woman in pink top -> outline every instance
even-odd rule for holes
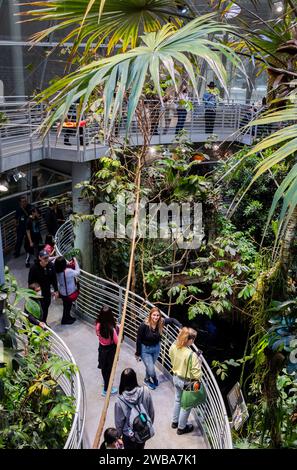
[[[105,396],[107,391],[115,354],[118,341],[119,328],[116,324],[113,313],[110,307],[106,306],[103,306],[98,315],[96,321],[96,333],[99,339],[98,358],[98,368],[101,369],[104,383],[103,389],[101,395]],[[118,391],[116,387],[112,387],[111,393],[115,395]]]

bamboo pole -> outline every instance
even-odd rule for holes
[[[93,449],[98,449],[106,419],[106,417],[110,400],[111,391],[114,380],[117,365],[119,357],[122,339],[127,308],[129,292],[131,280],[133,265],[136,242],[139,211],[140,193],[141,171],[141,161],[144,151],[142,154],[138,156],[137,166],[135,178],[136,188],[136,194],[135,211],[133,223],[133,227],[129,268],[126,287],[126,290],[121,320],[117,346],[110,378],[105,400],[99,423],[93,445]]]

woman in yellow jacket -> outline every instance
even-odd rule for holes
[[[173,374],[174,374],[173,381],[175,388],[175,403],[171,428],[177,428],[177,434],[183,434],[191,432],[193,429],[193,424],[187,424],[191,409],[185,410],[181,407],[181,397],[184,385],[188,383],[190,379],[200,381],[202,375],[201,366],[201,360],[191,348],[197,336],[197,332],[191,328],[183,327],[180,332],[175,343],[170,347],[169,354],[172,366]],[[192,353],[191,368],[187,367]]]

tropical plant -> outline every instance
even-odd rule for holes
[[[295,374],[297,379],[297,363],[295,355],[291,354],[296,350],[297,342],[297,325],[296,300],[288,300],[284,302],[272,301],[269,311],[274,315],[269,320],[269,324],[271,325],[267,331],[267,347],[274,351],[281,351],[286,355],[287,359],[286,370],[288,374]]]
[[[94,53],[102,46],[107,46],[108,55],[115,47],[119,47],[124,51],[129,47],[134,48],[137,44],[140,35],[144,32],[158,31],[166,23],[171,22],[176,28],[180,26],[185,17],[181,12],[181,4],[183,8],[187,2],[174,0],[81,0],[77,1],[67,0],[51,0],[50,2],[46,1],[38,2],[39,9],[28,10],[22,14],[30,17],[30,21],[47,21],[54,22],[53,26],[34,34],[32,38],[35,42],[40,42],[57,31],[67,31],[62,43],[73,41],[72,55],[75,54],[81,42],[86,41],[85,54],[90,51]],[[36,6],[36,2],[27,2],[27,6]]]
[[[256,254],[255,248],[251,242],[246,239],[243,233],[233,231],[229,226],[217,239],[203,248],[208,252],[208,257],[203,259],[198,258],[191,269],[185,269],[180,273],[173,275],[157,266],[152,271],[148,271],[145,275],[147,282],[153,289],[153,299],[158,303],[159,299],[164,297],[164,290],[171,304],[182,305],[188,305],[188,317],[190,321],[198,315],[205,315],[211,318],[214,315],[227,313],[231,316],[233,310],[237,310],[244,315],[244,310],[239,307],[240,303],[251,298],[255,291],[254,285],[255,279],[253,270]]]
[[[232,214],[244,196],[254,183],[265,173],[270,171],[277,164],[291,157],[295,157],[297,139],[296,138],[297,128],[295,122],[297,115],[297,106],[295,100],[296,92],[291,95],[292,104],[285,109],[269,112],[266,116],[256,120],[253,124],[263,125],[271,123],[275,123],[294,122],[291,124],[283,127],[258,143],[243,157],[242,162],[247,158],[256,153],[266,151],[276,146],[278,148],[273,152],[269,152],[267,157],[255,167],[255,173],[252,179],[242,192],[240,198],[236,200],[230,209],[230,213]],[[295,212],[297,201],[296,197],[297,179],[297,166],[295,163],[288,173],[283,179],[275,192],[270,210],[266,226],[266,230],[278,205],[282,200],[282,205],[279,220],[276,241],[279,247],[280,239],[284,236],[293,216],[295,225],[291,228],[292,235],[297,222]],[[289,245],[292,243],[290,239]]]
[[[215,171],[215,178],[218,182],[217,187],[219,187],[223,195],[223,200],[232,216],[232,223],[239,229],[248,233],[260,246],[267,224],[267,220],[275,192],[293,165],[292,158],[272,166],[266,174],[262,174],[253,184],[252,190],[248,191],[238,204],[235,211],[232,210],[232,206],[242,193],[242,188],[246,188],[251,182],[255,172],[255,168],[259,166],[278,150],[277,146],[272,147],[257,153],[251,153],[250,148],[246,146],[232,156]],[[274,230],[268,226],[265,239],[263,239],[264,246],[272,246],[274,242],[275,238]],[[227,206],[233,201],[230,208]],[[275,215],[279,215],[279,210]]]
[[[45,133],[59,119],[64,119],[71,104],[79,99],[81,100],[79,109],[80,113],[90,108],[96,99],[94,94],[99,87],[104,87],[104,125],[105,133],[109,136],[114,124],[116,116],[120,114],[126,99],[127,102],[127,130],[130,125],[146,81],[151,78],[162,102],[162,95],[160,87],[160,70],[164,69],[168,72],[175,87],[177,89],[175,63],[179,63],[186,73],[193,88],[197,92],[196,84],[197,72],[190,61],[190,57],[198,57],[205,60],[216,75],[221,85],[225,88],[226,78],[226,71],[221,60],[221,54],[243,71],[240,59],[230,48],[219,42],[209,38],[210,34],[215,35],[222,34],[222,31],[229,31],[230,27],[221,25],[213,20],[213,15],[209,14],[195,19],[177,31],[169,24],[163,26],[161,30],[155,33],[148,33],[141,37],[143,44],[127,52],[93,62],[66,76],[40,94],[40,99],[51,99],[48,108],[48,115],[42,126]]]
[[[7,331],[0,335],[0,341],[4,354],[0,364],[0,448],[10,449],[29,448],[59,448],[63,447],[71,428],[75,411],[74,398],[65,395],[59,384],[59,378],[61,374],[68,378],[77,371],[77,367],[73,364],[63,360],[51,353],[49,340],[49,332],[31,324],[22,312],[23,305],[30,314],[39,318],[40,310],[39,305],[32,298],[36,297],[36,292],[29,289],[19,288],[15,279],[6,268],[5,279],[5,285],[1,287],[8,299],[6,307],[7,317]],[[19,304],[25,300],[25,305]]]

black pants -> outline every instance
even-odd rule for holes
[[[26,259],[26,263],[29,263],[31,255],[33,255],[35,259],[38,259],[40,249],[42,248],[42,240],[41,238],[37,240],[33,240],[33,247],[30,246],[28,241],[26,239],[25,242]]]
[[[66,129],[64,132],[64,144],[70,144],[69,138],[72,136],[75,137],[76,135],[76,128],[66,128]],[[83,128],[81,125],[79,128],[79,138],[80,146],[83,146],[84,142],[83,135]]]
[[[114,344],[109,345],[105,346],[99,344],[98,353],[99,351],[98,362],[98,366],[101,370],[102,375],[104,383],[104,391],[107,391],[108,386],[112,368],[116,350],[116,345]]]
[[[67,296],[61,296],[63,304],[63,311],[62,322],[72,318],[70,314],[73,302],[69,301]]]
[[[15,248],[15,256],[19,256],[20,254],[21,249],[24,239],[24,238],[26,234],[26,230],[25,228],[23,229],[17,229],[17,236]]]
[[[178,120],[177,123],[175,133],[175,135],[177,135],[179,131],[183,129],[184,127],[185,122],[187,114],[187,113],[186,109],[177,109]]]
[[[145,443],[139,443],[135,442],[130,438],[124,434],[123,435],[123,439],[124,449],[144,449],[145,445]]]
[[[206,109],[205,114],[205,132],[209,134],[213,134],[215,121],[216,117],[216,111],[212,109]]]
[[[45,323],[47,321],[48,311],[49,307],[51,303],[51,297],[47,297],[47,296],[40,300],[41,311],[42,311],[41,321]]]

